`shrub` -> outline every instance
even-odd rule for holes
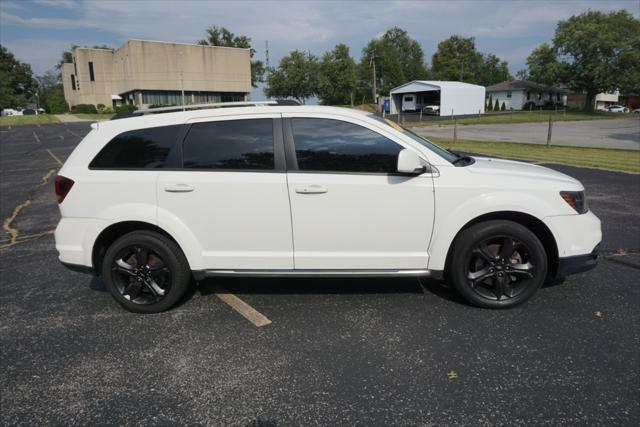
[[[72,107],[71,108],[71,113],[88,114],[96,114],[97,112],[96,108],[94,105],[90,104],[79,104]]]
[[[500,110],[502,111],[506,111],[506,105],[504,101],[503,100]]]
[[[496,99],[493,109],[494,111],[498,111],[500,110],[500,106],[499,101],[500,100]]]
[[[97,112],[100,114],[113,114],[114,112],[113,108],[109,107],[106,106],[102,104],[98,104],[97,108]]]
[[[492,111],[493,109],[493,104],[492,95],[490,95],[488,101],[487,108],[486,106],[487,111]]]
[[[529,101],[524,104],[522,109],[531,111],[535,109],[536,107],[536,106],[535,102],[531,101]]]
[[[125,104],[123,105],[117,106],[115,107],[115,111],[116,113],[127,112],[132,112],[138,109],[138,107],[134,105]]]

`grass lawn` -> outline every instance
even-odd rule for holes
[[[38,115],[16,116],[6,116],[0,117],[0,126],[16,126],[25,125],[42,124],[59,123],[59,121],[54,115],[44,114]]]
[[[75,114],[71,114],[74,116],[81,119],[92,120],[109,120],[115,115],[113,114],[85,114],[77,113]]]
[[[628,150],[570,147],[553,146],[547,147],[543,145],[501,142],[492,142],[460,140],[454,144],[450,139],[428,138],[444,148],[456,151],[519,160],[524,160],[539,163],[550,163],[632,173],[640,173],[640,151]]]
[[[462,125],[489,124],[531,123],[538,122],[548,122],[549,118],[549,111],[544,111],[540,112],[515,112],[507,114],[495,115],[482,115],[479,117],[471,117],[458,119],[457,122]],[[567,113],[561,111],[552,113],[554,121],[578,121],[591,120],[612,119],[637,118],[639,115],[618,113],[600,112],[566,111]],[[436,126],[453,125],[453,120],[444,118],[441,120],[433,121],[411,122],[408,121],[403,125],[408,127],[425,126]]]

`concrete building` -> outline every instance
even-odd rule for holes
[[[408,111],[421,111],[442,116],[475,114],[484,113],[485,107],[485,87],[456,81],[433,81],[415,80],[394,88],[390,92],[390,115]]]
[[[506,110],[520,110],[528,108],[528,104],[534,107],[540,107],[550,103],[564,105],[566,105],[567,99],[567,90],[560,88],[553,87],[525,80],[510,80],[493,85],[486,88],[486,96],[491,98],[494,105],[497,99],[500,107],[504,101]]]
[[[250,54],[249,49],[219,47],[137,40],[130,40],[116,50],[108,49],[76,48],[73,52],[73,63],[63,64],[62,75],[65,99],[69,105],[86,104],[113,106],[124,104],[132,104],[143,107],[153,104],[182,104],[182,90],[187,104],[246,100],[251,88]]]

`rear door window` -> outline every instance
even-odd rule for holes
[[[98,154],[90,164],[90,168],[103,169],[147,169],[162,168],[170,151],[177,141],[182,125],[173,125],[134,130],[122,133],[113,138]]]
[[[245,119],[197,123],[192,125],[183,144],[183,168],[188,169],[237,170],[275,170],[274,155],[273,120],[269,118],[265,119]]]

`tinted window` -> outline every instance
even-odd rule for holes
[[[88,62],[89,72],[90,77],[90,81],[95,81],[94,71],[93,62]]]
[[[209,169],[233,169],[274,170],[273,119],[248,119],[201,123],[192,125],[183,145],[183,160],[184,168]]]
[[[161,168],[178,137],[181,127],[180,125],[142,129],[131,131],[120,134],[114,138],[103,148],[89,166],[93,168],[117,168],[140,169]]]
[[[397,157],[402,147],[378,133],[358,125],[337,120],[308,118],[293,118],[292,125],[298,166],[300,170],[350,172],[392,173],[397,171]]]

